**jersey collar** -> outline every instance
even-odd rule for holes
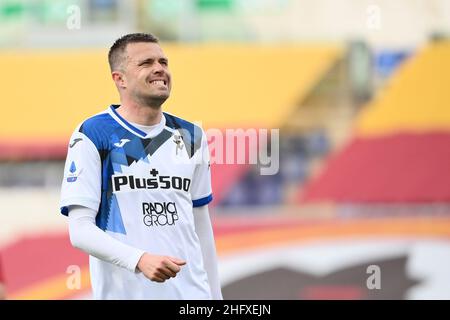
[[[138,136],[142,138],[147,138],[147,133],[134,126],[121,116],[116,109],[121,105],[118,105],[112,104],[109,109],[112,116],[118,123],[129,131]],[[165,117],[164,112],[162,116],[161,122],[165,122],[161,124],[161,128],[164,129],[166,120]],[[152,134],[153,137],[156,134]],[[156,135],[158,134],[157,132]]]

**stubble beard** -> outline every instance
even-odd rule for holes
[[[150,95],[146,94],[148,95],[135,95],[135,100],[141,105],[145,106],[150,107],[156,110],[160,109],[163,103],[169,98],[169,94],[159,95]]]

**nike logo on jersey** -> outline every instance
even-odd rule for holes
[[[75,138],[69,145],[70,149],[71,148],[74,146],[75,146],[76,143],[83,140],[82,138]]]
[[[129,139],[121,139],[120,142],[114,143],[114,146],[119,147],[123,147],[126,143],[130,141]]]

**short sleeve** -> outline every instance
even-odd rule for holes
[[[210,156],[208,146],[207,138],[205,133],[202,129],[202,136],[201,147],[198,151],[196,155],[196,166],[193,177],[191,191],[191,195],[193,207],[198,207],[206,205],[212,201],[211,173],[210,166]]]
[[[78,131],[76,131],[72,134],[68,148],[67,156],[64,169],[64,175],[62,183],[60,205],[62,214],[68,215],[68,206],[73,205],[79,205],[87,207],[97,211],[99,207],[101,198],[101,161],[99,153],[93,142],[84,134]]]

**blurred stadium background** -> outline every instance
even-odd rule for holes
[[[87,255],[70,247],[65,218],[58,213],[59,190],[68,140],[74,127],[85,118],[119,101],[108,71],[106,53],[113,40],[126,33],[140,31],[156,33],[169,57],[174,81],[173,94],[164,109],[193,121],[201,121],[204,128],[280,129],[280,170],[276,175],[261,176],[258,165],[212,164],[214,196],[212,211],[224,297],[230,299],[450,299],[450,41],[450,0],[146,0],[136,1],[114,0],[0,0],[0,58],[2,107],[0,133],[0,253],[2,275],[9,299],[90,299]],[[81,267],[80,288],[67,286],[73,265]],[[374,270],[380,270],[380,288],[372,288]]]

